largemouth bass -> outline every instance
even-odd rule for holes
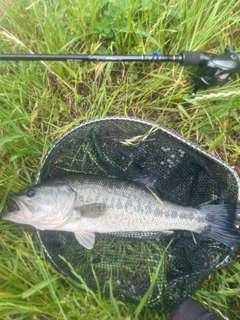
[[[135,232],[162,232],[172,230],[186,230],[202,234],[232,248],[240,244],[240,239],[234,225],[236,213],[239,209],[240,204],[206,205],[199,208],[186,207],[162,200],[146,187],[124,181],[91,175],[67,175],[58,179],[54,179],[38,184],[10,197],[20,209],[4,214],[2,219],[22,224],[29,224],[40,230],[56,230],[73,232],[79,243],[87,249],[92,249],[95,241],[95,233],[118,233],[118,235]]]

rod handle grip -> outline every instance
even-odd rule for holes
[[[181,65],[184,66],[198,66],[203,59],[203,53],[196,51],[181,51],[182,59]]]

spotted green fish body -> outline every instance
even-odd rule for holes
[[[3,219],[18,223],[31,225],[41,230],[50,230],[69,231],[74,233],[76,238],[81,245],[88,249],[92,249],[95,241],[95,233],[124,233],[124,236],[137,232],[149,233],[154,232],[163,232],[171,230],[186,230],[202,234],[223,243],[228,246],[235,246],[240,242],[234,228],[234,216],[236,212],[236,204],[226,205],[207,205],[200,208],[186,207],[162,200],[151,190],[146,187],[120,180],[91,175],[68,175],[57,179],[53,179],[34,186],[11,197],[20,209],[4,214]]]

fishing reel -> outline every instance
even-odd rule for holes
[[[240,70],[240,53],[236,53],[228,47],[224,49],[224,53],[219,55],[213,54],[204,53],[196,52],[191,52],[183,51],[182,54],[183,59],[182,64],[184,66],[197,65],[198,67],[197,74],[193,76],[193,80],[195,84],[195,86],[191,96],[193,98],[195,97],[196,93],[199,89],[206,89],[209,87],[218,86],[222,86],[226,84],[231,80],[231,76],[236,73]]]

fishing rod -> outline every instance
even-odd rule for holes
[[[183,51],[178,55],[163,55],[157,52],[150,55],[100,55],[82,54],[84,55],[76,54],[0,54],[0,60],[11,61],[62,61],[81,62],[86,61],[101,62],[139,62],[158,63],[169,62],[178,63],[183,66],[198,66],[197,74],[193,76],[194,86],[193,92],[190,94],[193,99],[199,89],[207,89],[208,87],[219,86],[223,86],[231,80],[231,76],[240,71],[240,52],[235,52],[228,47],[224,49],[224,53],[218,55],[209,53],[194,51]]]

